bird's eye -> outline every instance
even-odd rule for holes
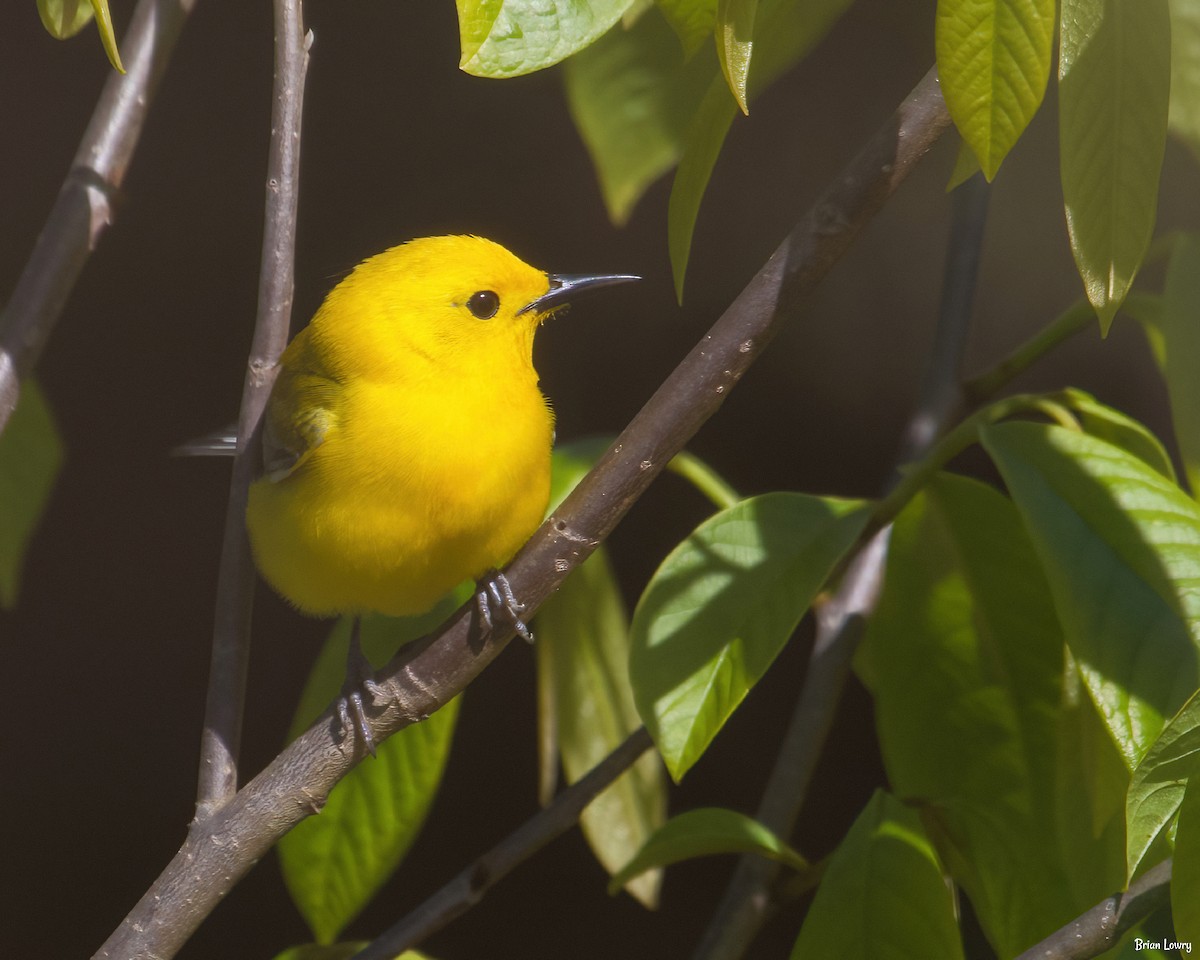
[[[467,301],[467,307],[475,318],[482,320],[487,320],[492,318],[497,314],[500,304],[499,296],[491,290],[481,290],[472,294]]]

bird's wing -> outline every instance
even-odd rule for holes
[[[263,438],[264,473],[273,482],[281,481],[300,468],[313,451],[322,444],[337,422],[337,401],[342,385],[316,362],[311,350],[303,349],[304,344],[292,344],[300,349],[294,351],[290,348],[283,362],[266,410]]]

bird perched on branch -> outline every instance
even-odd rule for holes
[[[518,601],[499,569],[542,522],[548,499],[554,414],[540,391],[532,359],[533,338],[539,325],[581,291],[639,279],[628,275],[569,276],[546,273],[528,265],[496,243],[475,236],[447,236],[412,240],[365,260],[330,292],[314,318],[285,350],[264,418],[264,474],[250,488],[246,522],[257,566],[266,580],[301,611],[318,616],[345,614],[354,616],[347,693],[340,705],[344,725],[354,723],[369,750],[374,748],[358,688],[371,673],[359,649],[357,616],[369,612],[403,615],[425,612],[462,580],[482,578],[476,598],[486,627],[498,614],[529,640]]]

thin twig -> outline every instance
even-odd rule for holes
[[[531,614],[610,532],[670,459],[717,409],[775,333],[798,312],[798,307],[950,123],[933,69],[789,235],[705,337],[678,366],[592,470],[526,544],[505,572]],[[332,706],[199,829],[192,831],[177,854],[96,956],[112,960],[164,959],[173,956],[234,883],[294,824],[319,810],[332,787],[359,761],[353,739],[344,741]],[[437,710],[475,678],[511,639],[511,630],[480,636],[474,603],[465,604],[432,635],[405,647],[374,679],[388,690],[386,702],[368,719],[377,742]]]
[[[1167,859],[1142,875],[1124,892],[1110,896],[1036,945],[1019,955],[1015,960],[1088,960],[1104,953],[1113,947],[1128,930],[1169,902],[1173,860]]]
[[[781,745],[755,817],[780,836],[789,836],[794,830],[858,644],[881,593],[891,524],[874,534],[851,561],[833,597],[817,608],[817,633],[793,716]],[[960,402],[959,371],[965,349],[978,268],[988,196],[987,185],[979,174],[963,183],[952,195],[954,216],[948,246],[941,308],[920,400],[909,422],[898,463],[902,465],[924,456]],[[743,856],[695,951],[696,960],[732,960],[743,955],[774,907],[771,889],[779,871],[777,863],[758,856]]]
[[[15,288],[0,317],[0,433],[4,429],[18,401],[21,381],[33,369],[86,261],[113,220],[115,203],[144,124],[146,115],[179,33],[196,0],[140,0],[120,46],[127,73],[110,73],[54,205]]]
[[[431,897],[354,956],[351,960],[390,960],[424,940],[476,905],[491,888],[514,869],[574,825],[587,805],[635,763],[653,744],[645,727],[640,727],[582,778],[558,794],[549,806],[541,810],[493,848],[476,860]]]
[[[249,484],[259,472],[261,460],[260,423],[277,371],[277,361],[287,343],[293,298],[295,235],[298,205],[302,107],[311,35],[305,35],[301,0],[276,0],[274,99],[268,161],[265,220],[256,323],[245,380],[239,422],[239,439],[232,474],[218,577],[213,639],[198,780],[196,822],[204,821],[236,792],[238,756],[244,709],[255,574],[244,524]]]

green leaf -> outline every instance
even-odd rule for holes
[[[289,948],[276,955],[275,960],[348,960],[368,946],[369,941],[350,941],[333,944],[305,944]],[[408,950],[396,956],[395,960],[433,960],[427,954],[414,950]]]
[[[668,204],[668,242],[677,299],[682,302],[684,285],[692,240],[701,202],[730,126],[737,112],[737,106],[730,93],[723,75],[712,78],[694,117],[686,138],[683,154],[674,178]]]
[[[950,192],[970,178],[981,171],[978,159],[968,143],[960,139],[954,167],[946,186],[946,191]]]
[[[62,446],[44,397],[35,382],[27,381],[23,387],[19,403],[0,439],[0,607],[11,608],[16,604],[24,554],[47,502],[62,461]]]
[[[1094,902],[1072,894],[1071,866],[1059,849],[1055,810],[1059,710],[1063,697],[1064,643],[1049,589],[1013,504],[977,481],[941,474],[899,515],[893,531],[883,592],[856,664],[874,693],[879,739],[889,781],[900,796],[921,802],[925,822],[948,866],[967,893],[986,933],[1000,956],[1012,956]],[[1088,780],[1064,784],[1076,812],[1088,808]],[[1120,846],[1118,842],[1111,884],[1120,884]]]
[[[1188,781],[1200,770],[1200,695],[1193,695],[1167,725],[1134,771],[1129,788],[1126,812],[1127,828],[1127,880],[1131,880],[1144,864],[1157,862],[1169,853],[1168,832],[1180,808]],[[1157,855],[1146,856],[1155,847]]]
[[[740,813],[725,808],[701,808],[675,816],[654,833],[632,859],[611,879],[609,893],[616,892],[632,878],[647,871],[685,860],[724,853],[754,853],[786,864],[797,870],[804,871],[810,869],[804,858],[761,823]]]
[[[540,609],[537,616],[539,686],[553,691],[544,699],[553,703],[563,765],[568,781],[577,782],[640,725],[628,677],[629,632],[627,612],[606,554],[602,546],[567,578],[558,591]],[[581,827],[597,859],[611,874],[625,864],[666,818],[666,790],[661,766],[654,754],[648,754],[591,802],[582,815]],[[649,908],[656,906],[662,875],[658,872],[641,875],[630,883],[628,891]]]
[[[1194,495],[1200,495],[1200,382],[1195,374],[1200,367],[1200,267],[1200,235],[1187,234],[1181,236],[1170,259],[1157,329],[1161,337],[1162,367],[1169,396],[1173,426],[1189,485]]]
[[[1171,32],[1171,85],[1168,121],[1169,130],[1188,144],[1198,162],[1200,162],[1200,0],[1170,0]]]
[[[503,78],[527,74],[553,65],[593,43],[621,19],[634,0],[480,0],[456,0],[460,30],[461,50],[460,67],[467,73],[482,77]]]
[[[684,152],[672,186],[668,215],[668,240],[677,296],[681,301],[687,263],[700,204],[716,160],[737,108],[724,77],[718,74],[710,82],[688,132]],[[753,67],[748,77],[748,91],[750,99],[765,89],[785,71],[806,55],[826,34],[852,0],[810,0],[801,4],[790,0],[761,0],[755,20],[758,40],[754,49]]]
[[[867,511],[860,502],[818,498],[794,493],[772,493],[746,500],[704,522],[664,560],[644,592],[633,617],[630,673],[638,709],[676,781],[697,759],[782,648],[827,577],[866,525]]]
[[[657,6],[679,38],[685,57],[690,58],[696,53],[715,28],[717,13],[717,0],[659,0]]]
[[[91,0],[102,44],[109,60],[114,69],[124,75],[125,71],[120,57],[107,0]]]
[[[357,766],[332,791],[320,814],[302,821],[279,842],[278,849],[285,881],[291,896],[319,943],[330,944],[395,870],[419,832],[438,787],[451,744],[459,703],[457,697],[423,722],[409,726],[378,745],[376,757]],[[336,625],[306,685],[293,727],[293,735],[305,729],[339,692],[343,679],[350,625],[345,617]],[[364,617],[361,636],[364,653],[376,664],[388,658],[405,642],[425,634],[459,604],[448,599],[426,615],[409,618]]]
[[[1200,943],[1200,779],[1194,779],[1184,795],[1179,813],[1178,829],[1171,882],[1171,905],[1176,940],[1190,944]]]
[[[1159,178],[1165,145],[1170,79],[1170,19],[1166,0],[1062,0],[1059,67],[1061,176],[1072,250],[1090,302],[1096,310],[1105,335],[1131,284],[1149,245],[1155,221]]]
[[[1071,408],[1086,433],[1104,440],[1137,457],[1168,480],[1176,482],[1176,474],[1168,453],[1156,436],[1140,422],[1113,408],[1098,402],[1095,398],[1080,390],[1070,390]]]
[[[650,10],[629,30],[613,30],[564,64],[564,78],[569,108],[595,166],[609,216],[616,224],[624,224],[647,187],[676,164],[682,151],[689,124],[717,68],[711,48],[685,62],[678,43],[661,16]]]
[[[38,0],[37,8],[45,29],[56,39],[66,39],[78,34],[93,18],[93,9],[90,0]]]
[[[999,468],[1034,543],[1051,586],[1059,618],[1089,692],[1129,770],[1134,769],[1159,734],[1165,722],[1197,687],[1198,672],[1194,638],[1200,618],[1200,514],[1194,501],[1140,459],[1097,438],[1056,426],[1011,421],[982,429],[981,441]]]
[[[715,33],[717,52],[723,75],[734,98],[743,114],[749,114],[747,86],[754,42],[754,26],[759,0],[718,0],[718,6]]]
[[[66,39],[75,35],[95,18],[102,43],[111,65],[121,73],[125,72],[119,53],[107,0],[48,0],[37,0],[38,11],[44,25],[48,32],[57,39]]]
[[[915,812],[883,792],[877,791],[832,856],[791,954],[792,960],[835,956],[841,960],[959,960],[963,955],[951,890],[943,880],[940,864]]]
[[[935,44],[938,72],[947,107],[962,137],[970,146],[989,181],[993,179],[1004,157],[1013,147],[1042,102],[1049,76],[1056,0],[938,0],[935,28]]]

